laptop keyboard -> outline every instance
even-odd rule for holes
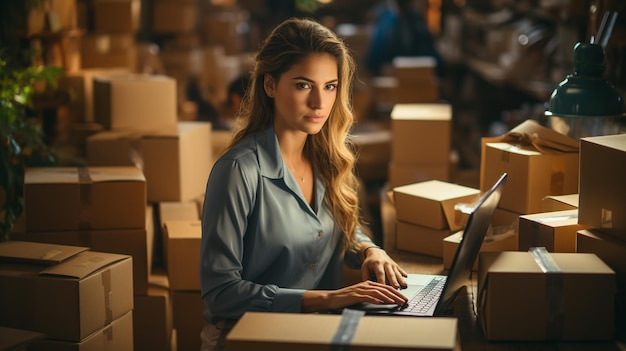
[[[408,301],[406,307],[401,310],[406,311],[421,313],[428,311],[438,300],[446,280],[446,277],[434,277],[428,284]]]

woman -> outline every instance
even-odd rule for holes
[[[202,333],[203,350],[220,349],[223,339],[236,320],[247,311],[314,312],[338,309],[361,302],[388,304],[404,304],[407,300],[397,289],[405,284],[406,272],[360,230],[356,176],[352,173],[355,159],[347,139],[353,120],[349,98],[355,66],[343,42],[330,30],[311,20],[289,19],[277,26],[260,47],[248,90],[239,113],[241,128],[229,148],[216,162],[208,180],[202,217],[201,286],[207,324]],[[352,267],[362,267],[363,282],[343,288],[343,262]],[[372,275],[377,282],[368,280]]]

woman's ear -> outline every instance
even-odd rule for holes
[[[274,79],[271,75],[266,73],[265,75],[264,73],[264,89],[268,97],[272,98],[274,97],[275,81]]]

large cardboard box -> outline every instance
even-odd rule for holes
[[[95,31],[101,33],[134,33],[139,30],[141,22],[141,0],[96,0],[93,2],[94,26]]]
[[[579,162],[578,143],[573,139],[540,125],[535,120],[527,120],[510,131],[502,137],[482,139],[480,189],[486,191],[505,171],[509,176],[508,186],[504,189],[500,202],[499,207],[522,214],[529,214],[541,212],[541,200],[547,196],[578,193],[578,176]]]
[[[104,350],[127,351],[140,350],[142,349],[134,349],[133,342],[134,335],[133,322],[133,311],[129,311],[121,317],[113,321],[101,329],[80,341],[67,341],[51,339],[46,339],[34,342],[28,349],[30,351],[81,351]]]
[[[395,162],[407,164],[436,165],[448,165],[451,146],[451,130],[452,110],[451,105],[442,103],[417,103],[415,104],[395,104],[391,112],[391,131],[392,135],[391,154],[391,159]]]
[[[566,210],[562,211],[546,212],[528,215],[523,215],[519,217],[519,251],[526,251],[533,247],[544,247],[550,252],[572,253],[576,251],[576,235],[577,231],[587,228],[585,226],[578,224],[578,210]]]
[[[580,143],[581,148],[580,157],[579,222],[591,228],[600,229],[623,240],[626,240],[626,201],[624,201],[626,192],[626,134],[581,138]]]
[[[152,236],[147,236],[147,229],[110,229],[108,230],[55,231],[47,232],[34,232],[14,233],[10,236],[12,240],[87,247],[94,251],[130,255],[133,259],[133,291],[135,295],[143,295],[147,294],[148,284],[148,278],[151,268]],[[150,213],[146,210],[146,217],[152,218]]]
[[[148,294],[144,296],[135,296],[134,305],[134,317],[133,321],[134,339],[135,350],[166,351],[170,351],[171,337],[173,326],[171,297],[168,289],[151,285],[148,290]]]
[[[616,319],[615,323],[616,338],[626,343],[626,259],[626,241],[622,241],[598,230],[592,230],[584,229],[577,232],[577,251],[583,253],[592,253],[596,255],[615,271],[617,283],[617,295],[615,301],[615,311]]]
[[[95,134],[87,139],[87,164],[100,166],[113,165],[134,165],[137,161],[143,168],[147,184],[147,201],[152,203],[170,201],[179,202],[190,201],[204,193],[212,164],[211,134],[210,123],[204,122],[178,122],[174,130],[168,129],[144,133],[128,131],[107,131]]]
[[[396,244],[395,249],[418,253],[440,258],[443,257],[443,239],[451,234],[450,229],[435,229],[401,221],[396,221]]]
[[[0,312],[0,325],[44,333],[51,339],[79,342],[133,310],[132,256],[90,251],[82,251],[58,263],[54,262],[47,266],[33,263],[0,263]],[[59,251],[64,251],[64,246],[48,244],[14,241],[0,242],[0,251],[8,251],[24,260],[35,255],[40,260]]]
[[[164,223],[164,243],[165,263],[171,291],[172,290],[200,290],[200,251],[202,231],[200,220],[171,220]]]
[[[157,204],[157,207],[159,215],[160,226],[164,228],[165,222],[173,220],[183,220],[192,221],[200,219],[197,202],[193,201],[187,201],[183,202],[161,202]]]
[[[42,167],[40,168],[27,168],[25,172],[24,198],[25,204],[24,214],[25,230],[34,232],[112,229],[145,229],[146,187],[146,179],[141,171],[135,167]]]
[[[158,0],[154,2],[152,9],[152,29],[154,33],[181,33],[192,32],[197,29],[200,11],[198,2]]]
[[[396,211],[397,220],[440,230],[447,229],[451,232],[462,229],[468,216],[455,209],[455,205],[460,204],[470,204],[480,196],[480,190],[456,184],[435,180],[428,181],[405,185],[393,188],[394,200]]]
[[[156,131],[164,129],[175,129],[177,120],[177,95],[176,80],[170,77],[162,75],[136,74],[128,74],[126,75],[118,75],[98,76],[94,78],[94,118],[97,123],[101,124],[107,129],[124,129],[136,131]]]
[[[549,253],[537,256],[530,252],[482,252],[479,257],[478,288],[479,299],[478,313],[483,332],[487,340],[566,340],[570,341],[597,340],[611,340],[614,335],[614,304],[616,289],[615,272],[594,254],[574,253]],[[542,270],[542,266],[547,267],[547,273]]]
[[[459,346],[457,326],[457,319],[445,317],[435,318],[417,318],[364,316],[358,319],[352,337],[342,341],[341,345],[334,345],[342,319],[342,315],[251,312],[247,312],[237,323],[226,338],[226,346],[229,351],[255,350],[259,351],[314,350],[333,350],[339,347],[354,351],[379,350],[456,350]]]

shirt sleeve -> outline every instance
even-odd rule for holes
[[[224,318],[237,319],[247,311],[300,312],[304,290],[279,288],[275,285],[263,285],[242,279],[243,268],[244,238],[247,226],[255,224],[249,222],[249,216],[254,206],[259,179],[258,172],[246,171],[238,161],[225,159],[217,161],[208,180],[202,216],[202,231],[200,272],[201,292],[205,307],[205,317],[210,318],[209,322]]]
[[[360,269],[362,263],[359,258],[357,250],[353,249],[354,250],[347,250],[344,258],[344,262],[349,268],[356,269]],[[371,238],[364,233],[360,227],[357,227],[356,234],[356,238],[358,243],[370,243],[373,245],[375,245]]]

